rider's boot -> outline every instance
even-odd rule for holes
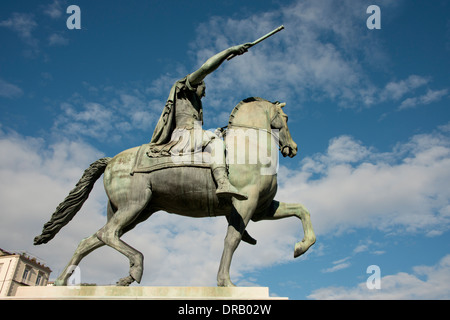
[[[216,182],[218,186],[216,192],[217,196],[222,197],[234,197],[238,200],[247,200],[248,198],[246,195],[240,194],[238,190],[230,183],[228,178],[227,171],[225,167],[220,166],[213,169],[213,175]]]

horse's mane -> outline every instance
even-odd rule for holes
[[[232,111],[229,118],[228,125],[232,125],[235,115],[245,104],[256,101],[264,101],[271,102],[267,100],[259,97],[250,97],[243,100],[236,105]]]

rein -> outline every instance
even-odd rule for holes
[[[275,139],[275,140],[279,142],[279,136],[274,133],[270,128],[270,130],[268,129],[262,128],[246,125],[242,125],[228,124],[230,125],[221,128],[221,129],[225,129],[226,128],[230,129],[230,126],[239,128],[243,128],[257,130],[261,130],[267,133],[272,135]],[[281,151],[285,146],[280,146],[279,144],[279,150]],[[223,135],[225,138],[226,134],[226,130]]]
[[[230,129],[230,125],[233,127],[242,128],[252,129],[257,130],[265,131],[265,132],[270,134],[275,138],[278,140],[279,140],[279,136],[278,138],[275,133],[270,129],[261,128],[247,125],[239,125],[232,124],[222,128],[226,128]]]

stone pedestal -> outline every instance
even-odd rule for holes
[[[287,298],[273,297],[269,297],[269,289],[266,287],[236,287],[232,288],[214,287],[138,287],[94,286],[81,286],[61,287],[51,286],[47,287],[32,286],[28,287],[20,287],[14,297],[7,297],[7,299],[24,300],[274,300],[288,299]]]

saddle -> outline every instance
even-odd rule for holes
[[[135,162],[132,171],[130,172],[131,176],[135,173],[149,173],[154,171],[177,167],[189,167],[210,168],[210,161],[211,155],[207,152],[196,152],[177,155],[171,155],[156,157],[148,157],[149,144],[143,144],[138,149],[135,158]]]
[[[134,173],[149,173],[160,170],[177,167],[197,167],[210,169],[210,153],[204,152],[197,152],[175,156],[149,157],[147,154],[149,150],[149,144],[143,144],[138,149],[135,158],[135,162],[132,170],[129,174],[134,175]],[[242,239],[242,241],[254,245],[258,242],[254,238],[250,236],[245,229]]]

